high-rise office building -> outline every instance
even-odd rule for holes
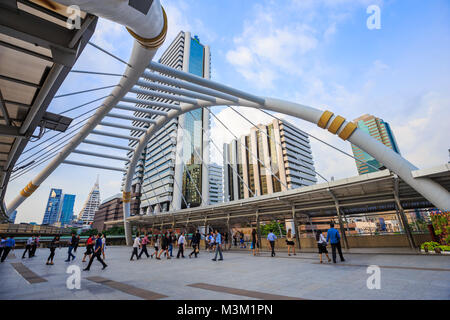
[[[223,202],[223,167],[216,164],[210,164],[209,167],[209,185],[210,189],[209,196],[210,204],[214,204]]]
[[[98,208],[100,204],[100,197],[99,184],[98,177],[93,187],[90,192],[86,201],[83,206],[82,210],[80,211],[79,218],[85,226],[91,225],[94,219],[95,213]]]
[[[263,195],[314,184],[317,182],[309,139],[304,132],[287,122],[274,119],[271,123],[251,128],[249,135],[242,136],[237,140],[233,140],[229,143],[224,145],[224,200],[229,201],[247,198],[252,196]]]
[[[63,194],[62,201],[61,209],[58,220],[61,224],[63,226],[71,223],[73,216],[73,211],[75,199],[76,195],[67,194]]]
[[[400,151],[392,131],[389,124],[381,119],[371,115],[366,114],[353,121],[359,128],[391,149],[400,154]],[[373,157],[358,147],[352,144],[352,150],[355,157],[361,161],[356,161],[357,170],[360,175],[378,171],[376,168],[383,168],[383,165]]]
[[[9,219],[12,224],[14,224],[17,216],[17,210],[14,210],[10,216]]]
[[[140,203],[140,214],[148,214],[198,206],[209,203],[209,179],[207,166],[209,162],[209,139],[210,117],[208,109],[200,109],[184,114],[170,121],[153,135],[149,141],[138,163],[132,183],[133,192],[141,192]],[[180,32],[158,61],[165,65],[206,78],[210,78],[210,48],[200,43],[198,37],[191,37],[190,32]],[[138,98],[173,104],[178,104],[178,102],[139,94]],[[136,112],[135,116],[156,118],[156,115],[149,116],[145,113]],[[131,136],[139,137],[144,133],[140,131],[131,131]],[[134,121],[133,125],[147,128],[148,124]],[[138,142],[131,139],[129,145],[133,148]],[[155,109],[167,111],[163,108],[155,107]],[[127,156],[132,157],[132,151]]]
[[[53,224],[57,222],[59,217],[60,207],[61,202],[62,198],[62,189],[58,189],[52,188],[50,192],[42,224],[46,224],[49,225]]]

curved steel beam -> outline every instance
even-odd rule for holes
[[[70,154],[91,132],[118,102],[126,95],[139,79],[149,63],[164,40],[167,32],[167,18],[159,0],[154,0],[147,14],[143,14],[128,5],[128,1],[114,1],[114,5],[108,0],[57,0],[59,3],[67,5],[78,5],[81,10],[103,17],[126,26],[131,35],[135,38],[131,55],[123,76],[117,85],[91,118],[52,161],[33,179],[28,184],[12,202],[8,206],[7,210],[8,216],[28,197],[39,187],[42,183]]]

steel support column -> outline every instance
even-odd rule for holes
[[[296,239],[298,248],[299,250],[301,249],[300,238],[299,224],[297,222],[295,209],[295,205],[293,203],[292,205],[292,217],[294,226],[295,234]]]
[[[342,236],[342,237],[344,241],[344,245],[345,249],[349,249],[348,241],[345,230],[344,225],[344,223],[341,214],[339,202],[337,198],[334,194],[329,188],[328,191],[333,199],[334,201],[336,210],[338,217],[340,229]]]
[[[261,245],[261,231],[260,224],[259,213],[259,209],[257,209],[256,212],[256,223],[257,231],[258,241],[258,245],[260,249],[262,248]]]
[[[398,210],[401,222],[411,248],[415,249],[416,245],[407,219],[402,206],[401,203],[399,195],[399,179],[397,175],[394,175],[394,195],[396,206]]]

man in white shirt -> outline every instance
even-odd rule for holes
[[[141,246],[141,241],[139,233],[137,233],[133,244],[133,250],[132,255],[130,259],[130,261],[133,261],[134,255],[136,255],[136,258],[139,259],[138,250]]]
[[[33,242],[33,237],[29,237],[26,243],[26,247],[24,252],[22,256],[22,259],[24,259],[27,252],[28,252],[28,257],[31,258],[31,250]]]
[[[185,258],[184,254],[184,250],[185,240],[184,232],[182,232],[178,239],[178,249],[177,258],[179,258],[181,253],[182,258]]]

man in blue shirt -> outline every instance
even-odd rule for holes
[[[338,230],[334,228],[334,223],[330,223],[330,228],[327,233],[327,237],[326,241],[331,243],[332,248],[332,252],[333,262],[336,263],[336,249],[337,249],[340,256],[341,262],[345,261],[344,257],[343,256],[341,248],[339,231]]]
[[[217,229],[215,231],[215,242],[216,246],[215,257],[211,260],[216,261],[217,259],[217,255],[220,254],[220,258],[219,261],[221,261],[223,260],[222,247],[222,237],[220,233],[219,233]]]
[[[8,255],[11,250],[15,247],[15,241],[13,237],[11,235],[5,242],[5,246],[3,250],[3,253],[1,257],[1,262],[5,262],[4,261]]]
[[[101,258],[102,247],[103,243],[101,237],[102,236],[101,233],[99,233],[96,238],[95,246],[93,255],[92,256],[90,259],[88,266],[84,269],[82,270],[87,271],[89,271],[94,258],[98,258],[97,259],[103,266],[102,270],[104,270],[107,266]]]
[[[269,235],[268,233],[267,240],[269,241],[271,249],[271,257],[274,257],[275,255],[274,246],[275,248],[275,241],[277,238],[275,234],[274,235],[273,230],[270,230]]]

